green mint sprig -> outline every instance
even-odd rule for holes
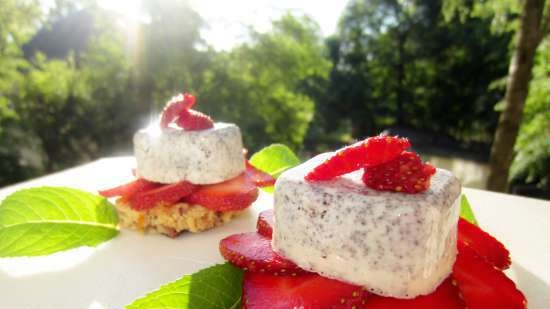
[[[45,255],[81,246],[95,246],[118,235],[117,225],[118,219],[115,208],[105,198],[79,190],[60,187],[40,187],[20,190],[5,198],[0,205],[0,257],[33,256]]]
[[[273,144],[264,148],[251,156],[250,162],[253,166],[267,173],[276,178],[283,172],[288,169],[300,164],[300,160],[292,150],[283,144]]]
[[[179,279],[171,283],[167,284],[137,300],[124,308],[129,309],[157,309],[161,308],[182,309],[234,309],[241,308],[242,285],[244,273],[241,269],[235,267],[230,264],[226,263],[210,267],[190,275],[186,275]]]
[[[300,164],[300,160],[290,148],[282,144],[273,144],[264,148],[252,155],[249,161],[256,168],[271,175],[273,178],[277,179],[284,171]],[[265,191],[272,192],[273,190],[273,186],[261,188]]]
[[[472,209],[470,204],[468,200],[464,194],[462,194],[460,204],[460,217],[461,217],[466,220],[473,224],[478,225],[478,223],[475,217]]]

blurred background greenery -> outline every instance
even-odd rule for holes
[[[108,9],[92,0],[67,1],[0,0],[0,187],[104,156],[131,153],[131,139],[134,131],[150,122],[170,97],[183,90],[196,94],[198,98],[197,108],[219,121],[235,122],[241,127],[247,148],[252,152],[273,142],[286,143],[305,157],[384,131],[410,137],[418,151],[437,164],[454,170],[466,185],[483,188],[492,168],[489,161],[500,112],[511,106],[505,94],[510,61],[522,45],[518,38],[524,1],[506,0],[471,1],[465,0],[350,0],[341,12],[331,12],[340,18],[335,33],[325,37],[314,18],[295,10],[278,14],[266,31],[247,26],[246,38],[226,48],[217,48],[203,36],[208,23],[189,2],[181,0],[135,1],[133,8],[139,9],[137,18],[130,19],[119,11]],[[550,196],[550,39],[542,35],[537,45],[533,71],[523,116],[515,119],[521,125],[517,139],[507,140],[515,145],[513,162],[506,180],[510,186],[498,190],[546,198]],[[493,155],[503,152],[499,147],[493,147]]]

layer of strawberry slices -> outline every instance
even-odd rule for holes
[[[271,238],[273,226],[273,215],[271,209],[260,214],[256,232],[237,234],[227,237],[220,242],[220,252],[227,261],[246,271],[243,284],[242,308],[251,309],[264,308],[279,309],[295,308],[310,309],[340,308],[395,309],[403,308],[416,309],[444,308],[459,309],[515,309],[526,308],[526,299],[502,270],[508,268],[510,264],[509,252],[500,242],[476,226],[463,219],[458,220],[458,256],[451,275],[431,294],[410,299],[400,299],[380,296],[367,292],[364,288],[302,270],[292,262],[274,252],[271,248]]]
[[[129,183],[110,189],[99,191],[100,194],[105,197],[120,197],[121,201],[128,204],[133,210],[144,211],[160,205],[168,206],[181,202],[200,205],[211,210],[218,211],[231,211],[244,209],[251,205],[258,197],[258,187],[261,187],[273,185],[275,181],[271,176],[255,168],[251,165],[247,163],[247,168],[244,173],[232,179],[217,184],[207,185],[199,185],[193,184],[187,181],[183,181],[172,184],[160,184],[139,178]]]

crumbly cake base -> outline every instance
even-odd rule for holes
[[[211,210],[200,205],[183,203],[179,203],[171,205],[160,204],[152,208],[142,211],[138,211],[131,208],[128,203],[119,199],[116,204],[116,208],[119,216],[119,225],[122,227],[137,230],[146,233],[159,233],[173,238],[185,231],[189,231],[195,233],[207,230],[223,224],[229,221],[243,211],[217,211]]]

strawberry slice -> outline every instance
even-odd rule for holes
[[[293,275],[303,272],[305,272],[292,262],[279,255],[272,250],[270,239],[255,232],[250,233],[236,234],[225,238],[220,241],[220,251],[222,256],[229,262],[240,268],[253,272],[266,272],[283,275],[285,274]]]
[[[508,278],[503,272],[495,268],[480,257],[471,248],[464,244],[458,243],[459,252],[453,270],[452,277],[455,279],[466,304],[469,309],[522,309],[526,308],[526,300],[524,296],[516,287],[513,281]]]
[[[161,118],[160,124],[161,128],[167,128],[170,123],[171,123],[180,117],[180,114],[186,110],[191,108],[195,103],[195,97],[187,93],[182,93],[177,96],[173,97],[167,104],[162,113]]]
[[[468,246],[478,255],[484,258],[488,263],[501,270],[507,269],[511,263],[509,251],[505,248],[503,244],[477,226],[461,218],[460,217],[458,224],[458,241]]]
[[[361,287],[322,277],[316,274],[306,274],[294,277],[292,276],[278,276],[262,273],[246,272],[243,284],[243,294],[242,309],[249,309],[321,309],[337,308],[342,309],[361,308],[367,297],[367,293]]]
[[[270,239],[272,238],[274,219],[274,214],[272,209],[268,209],[270,210],[265,210],[260,213],[258,218],[257,225],[257,231],[259,234],[264,236]]]
[[[459,295],[459,291],[456,286],[454,286],[450,278],[444,281],[434,292],[428,295],[417,297],[413,299],[399,299],[388,297],[384,297],[376,295],[372,295],[367,301],[365,308],[372,309],[454,309],[465,309],[466,307]]]
[[[198,186],[186,181],[182,181],[175,184],[165,185],[155,189],[135,194],[129,199],[130,207],[136,210],[144,210],[152,208],[159,204],[170,205],[177,203],[186,196],[197,190]]]
[[[227,181],[218,184],[201,186],[198,190],[194,192],[185,198],[185,201],[189,203],[201,205],[212,210],[219,211],[240,210],[246,208],[256,200],[258,196],[258,190],[254,183],[248,179],[244,173],[239,176]]]
[[[362,167],[378,165],[394,159],[404,150],[411,146],[408,139],[390,136],[380,136],[371,137],[340,150],[334,155],[315,168],[304,177],[309,181],[316,181],[329,180],[335,177],[357,170]]]
[[[126,199],[131,198],[134,194],[150,190],[157,188],[162,185],[155,183],[151,182],[141,178],[140,178],[126,184],[121,185],[114,188],[104,190],[100,190],[99,194],[105,197],[110,197],[121,196]]]
[[[196,131],[208,129],[214,126],[213,120],[208,116],[202,113],[195,110],[190,109],[186,110],[185,109],[180,112],[178,119],[177,118],[176,122],[180,127],[187,131]]]
[[[404,151],[394,159],[379,165],[367,167],[364,168],[363,182],[369,187],[381,191],[392,191],[412,194],[421,192],[427,190],[430,185],[430,180],[437,170],[430,163],[423,163],[419,156],[414,152]]]
[[[270,175],[256,168],[247,160],[245,160],[246,166],[246,174],[249,179],[257,186],[260,187],[264,187],[271,186],[275,184],[275,178],[274,178]]]

